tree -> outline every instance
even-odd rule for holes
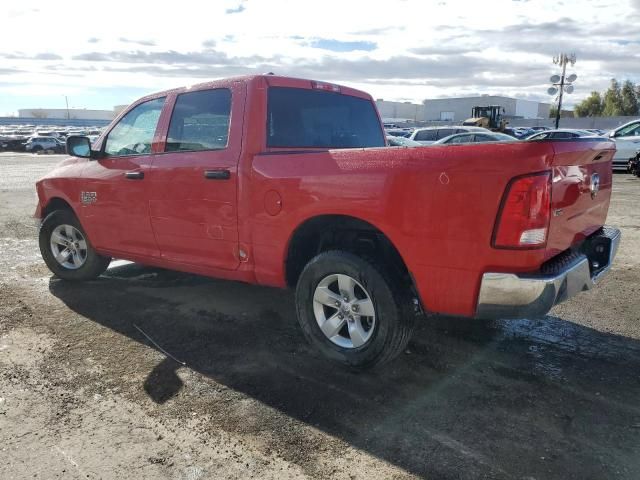
[[[549,118],[556,118],[557,113],[557,109],[558,110],[556,105],[552,105],[550,108],[549,114]]]
[[[638,98],[635,91],[635,86],[630,80],[626,80],[623,84],[621,91],[621,103],[622,107],[623,115],[630,116],[634,116],[639,114]]]
[[[581,102],[575,106],[574,111],[576,116],[580,117],[601,116],[603,112],[604,108],[602,97],[598,91],[592,91],[589,97],[586,98]]]
[[[621,89],[618,81],[614,77],[611,81],[609,89],[605,93],[604,97],[604,101],[603,116],[618,116],[623,115],[623,110]]]

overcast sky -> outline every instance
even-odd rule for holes
[[[578,62],[570,70],[578,75],[574,94],[566,98],[569,105],[595,90],[605,89],[611,76],[640,83],[640,0],[495,0],[489,1],[359,0],[235,0],[183,1],[167,3],[129,0],[81,1],[22,0],[3,4],[3,18],[0,30],[0,115],[10,114],[20,108],[64,108],[66,94],[71,108],[107,108],[131,102],[146,93],[221,77],[268,72],[332,81],[363,89],[379,99],[420,102],[425,98],[482,94],[499,94],[544,101],[553,99],[546,94],[549,75],[558,72],[551,59],[557,51],[576,52]]]

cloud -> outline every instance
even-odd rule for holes
[[[144,46],[155,46],[156,44],[154,41],[150,40],[134,40],[123,37],[119,37],[119,41],[123,43],[134,44]]]
[[[38,53],[31,55],[26,54],[22,52],[16,52],[12,53],[0,53],[0,57],[12,60],[40,60],[44,61],[57,60],[62,60],[63,56],[49,52]]]
[[[225,12],[227,14],[234,14],[243,12],[245,9],[244,5],[241,4],[234,8],[226,9]]]
[[[99,43],[100,41],[100,39],[96,37],[92,37],[87,40],[89,44],[90,43]]]

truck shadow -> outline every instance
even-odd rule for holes
[[[297,326],[291,292],[216,280],[130,264],[111,269],[97,281],[81,284],[50,280],[50,291],[74,311],[92,321],[169,355],[148,374],[141,388],[159,405],[175,397],[185,387],[177,372],[185,366],[221,385],[250,397],[294,419],[314,427],[416,475],[435,478],[640,478],[640,341],[601,332],[553,317],[534,320],[487,323],[455,318],[432,317],[422,321],[406,353],[391,365],[364,373],[348,372],[325,361],[307,346]],[[216,428],[253,433],[290,461],[303,462],[297,455],[311,455],[300,444],[311,440],[293,428],[275,434],[274,419],[256,415],[249,419],[246,411],[205,392],[199,400],[210,410],[221,411]]]

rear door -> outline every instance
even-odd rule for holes
[[[238,181],[238,162],[241,152],[241,146],[245,89],[244,83],[228,83],[218,88],[183,92],[172,98],[173,107],[163,152],[154,159],[153,189],[150,204],[151,222],[162,258],[176,262],[230,270],[239,266],[238,243],[237,185]]]

